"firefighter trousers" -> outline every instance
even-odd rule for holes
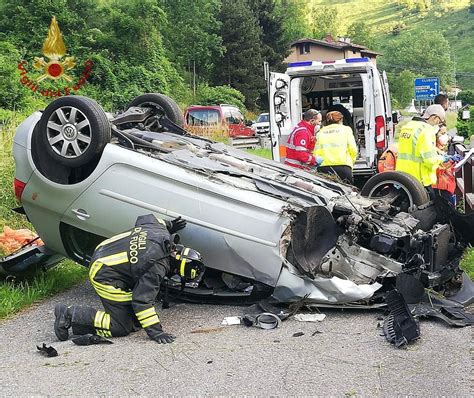
[[[133,310],[131,302],[116,302],[101,298],[104,309],[104,311],[98,310],[91,307],[77,306],[72,306],[70,310],[71,312],[71,319],[72,333],[76,335],[95,334],[107,337],[120,337],[125,336],[132,332],[139,330],[140,326]]]

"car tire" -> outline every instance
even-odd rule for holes
[[[181,110],[175,101],[169,97],[163,94],[155,93],[148,93],[139,96],[132,100],[128,105],[127,109],[134,106],[142,106],[144,107],[149,106],[153,106],[165,116],[174,123],[181,127],[185,126],[184,125],[184,118]]]
[[[81,96],[69,96],[59,98],[47,106],[42,115],[38,125],[39,140],[49,157],[67,167],[74,168],[86,165],[99,155],[111,138],[111,127],[106,115],[100,105],[92,99]]]
[[[388,171],[374,175],[366,182],[361,191],[362,196],[370,198],[384,198],[383,191],[388,195],[391,187],[394,189],[401,190],[405,194],[409,201],[409,207],[419,206],[429,202],[429,197],[427,191],[417,179],[408,173],[393,171]]]

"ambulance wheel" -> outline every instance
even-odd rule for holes
[[[421,183],[414,177],[407,173],[394,171],[389,171],[377,174],[372,177],[366,182],[361,191],[362,196],[370,198],[378,198],[386,200],[392,205],[398,207],[402,211],[406,211],[429,202],[429,197],[427,192]]]

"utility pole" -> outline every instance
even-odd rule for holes
[[[195,101],[196,95],[196,69],[195,60],[193,60],[193,95]]]

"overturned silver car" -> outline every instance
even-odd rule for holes
[[[382,301],[383,293],[394,286],[397,274],[410,273],[425,285],[442,293],[460,288],[459,261],[471,235],[458,231],[470,224],[460,215],[450,216],[442,204],[420,203],[420,187],[408,175],[402,176],[402,200],[398,193],[382,191],[380,199],[363,197],[352,187],[251,155],[228,146],[191,135],[182,129],[182,116],[176,104],[168,97],[158,94],[146,94],[135,99],[126,111],[115,115],[107,115],[95,101],[85,97],[75,96],[59,98],[42,111],[34,113],[19,126],[14,141],[15,187],[25,213],[50,251],[64,255],[86,266],[95,247],[101,241],[131,227],[138,216],[150,212],[167,220],[181,215],[189,223],[181,234],[182,242],[202,252],[207,269],[201,284],[187,286],[182,293],[184,297],[205,301],[215,298],[220,301],[245,302],[271,295],[280,302],[292,302],[302,299],[324,305],[376,305]]]

